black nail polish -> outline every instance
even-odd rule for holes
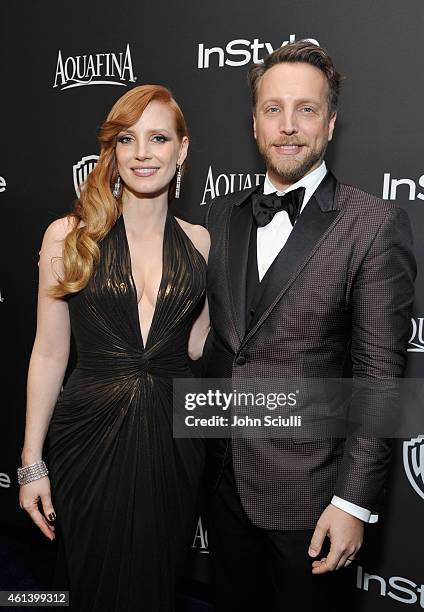
[[[56,517],[55,513],[53,512],[49,514],[48,517],[51,522],[55,521]]]

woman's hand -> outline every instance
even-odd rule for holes
[[[47,475],[41,478],[24,485],[20,485],[19,502],[21,508],[27,511],[34,523],[39,527],[43,534],[51,540],[54,540],[55,536],[54,532],[55,527],[49,524],[46,517],[49,517],[49,520],[54,521],[56,517],[54,509],[51,500],[50,480]],[[41,500],[44,515],[40,512],[38,503]]]

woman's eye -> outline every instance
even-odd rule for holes
[[[123,136],[118,137],[118,142],[125,144],[126,144],[131,141],[131,138],[132,137],[123,135]]]
[[[162,135],[156,135],[154,136],[153,137],[153,141],[156,142],[167,142],[169,139]]]

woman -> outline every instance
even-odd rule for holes
[[[116,102],[100,131],[101,154],[97,165],[88,177],[73,214],[52,223],[46,231],[41,250],[37,332],[29,368],[27,419],[22,459],[20,504],[49,539],[55,538],[54,519],[57,512],[59,571],[57,585],[69,584],[71,608],[80,611],[174,610],[176,580],[191,533],[204,454],[200,441],[172,438],[172,378],[190,376],[188,357],[200,358],[209,325],[205,289],[209,236],[205,229],[179,220],[168,211],[168,200],[179,193],[182,170],[188,147],[187,129],[182,112],[165,87],[146,85],[132,89]],[[74,335],[78,354],[77,364],[57,401],[67,364],[71,329]],[[49,441],[48,464],[49,478],[41,458],[46,433]],[[38,499],[42,504],[43,514],[38,510]]]

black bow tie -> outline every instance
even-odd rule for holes
[[[305,193],[305,187],[300,187],[279,197],[276,193],[269,194],[257,193],[252,194],[252,212],[258,226],[262,227],[270,223],[276,213],[283,210],[287,212],[291,223],[293,226],[299,214]]]

